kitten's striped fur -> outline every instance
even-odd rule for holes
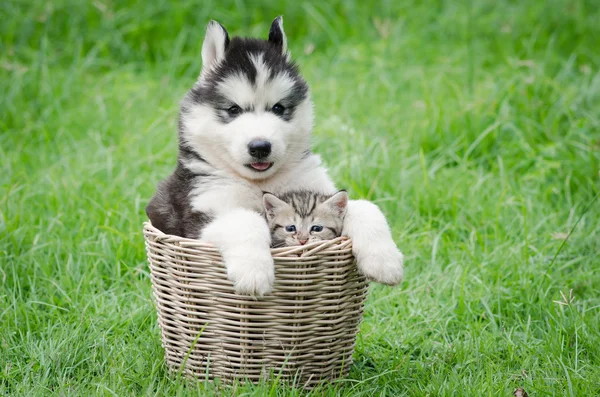
[[[328,195],[302,190],[288,192],[277,196],[268,193],[264,194],[263,201],[266,217],[272,235],[272,247],[304,245],[311,242],[332,239],[341,235],[348,199],[346,191],[340,191],[333,195]]]

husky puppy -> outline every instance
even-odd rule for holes
[[[272,239],[271,246],[275,248],[287,246],[298,246],[318,241],[329,240],[341,236],[348,200],[347,192],[342,190],[333,195],[326,195],[305,191],[291,191],[279,196],[268,193],[263,194],[263,202],[266,218],[271,234]]]
[[[267,40],[231,37],[223,26],[213,20],[208,24],[202,48],[202,69],[198,80],[182,100],[179,121],[179,152],[176,170],[161,183],[145,210],[153,225],[165,233],[199,239],[216,245],[221,251],[228,275],[238,293],[260,296],[271,292],[274,280],[274,265],[270,254],[271,234],[264,217],[263,191],[280,194],[290,190],[302,190],[331,195],[337,191],[320,160],[310,149],[310,140],[313,123],[313,110],[308,86],[288,53],[282,18],[278,17],[272,23]],[[342,232],[353,239],[353,249],[360,271],[372,280],[387,284],[399,284],[403,275],[403,257],[394,243],[386,219],[378,207],[368,201],[349,201]]]

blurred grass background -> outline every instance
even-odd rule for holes
[[[309,1],[305,2],[187,1],[6,1],[0,3],[0,346],[0,395],[203,395],[213,393],[248,395],[301,395],[300,391],[270,384],[227,389],[171,378],[164,367],[141,234],[144,208],[157,183],[173,169],[176,153],[176,123],[178,102],[197,77],[201,66],[200,51],[206,23],[212,18],[224,24],[232,35],[266,37],[271,20],[282,13],[291,51],[312,88],[316,110],[315,151],[322,154],[339,186],[349,189],[351,195],[376,201],[388,216],[396,240],[407,257],[406,280],[400,288],[372,286],[350,378],[311,392],[315,395],[508,395],[519,385],[533,395],[600,395],[600,217],[598,204],[600,156],[600,6],[596,0],[504,1]]]

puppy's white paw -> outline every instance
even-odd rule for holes
[[[221,252],[228,276],[233,283],[237,293],[245,295],[261,296],[272,291],[274,280],[274,263],[270,251],[270,232],[265,220],[259,213],[241,208],[238,208],[218,217],[203,229],[201,240],[211,243],[218,247]]]
[[[238,258],[232,259],[226,262],[228,277],[234,284],[235,292],[242,295],[262,296],[271,292],[274,284],[274,263],[269,251],[262,255],[258,253],[248,255],[244,258]]]
[[[383,246],[375,244],[357,254],[357,264],[360,271],[369,279],[376,282],[388,285],[396,285],[402,282],[403,278],[403,265],[404,259],[403,255],[393,244]]]

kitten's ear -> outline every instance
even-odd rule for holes
[[[278,211],[288,205],[288,204],[283,201],[272,194],[268,193],[263,193],[263,205],[268,220],[272,219]]]
[[[208,71],[216,66],[223,60],[227,46],[228,46],[230,41],[228,33],[225,28],[219,22],[212,20],[207,25],[206,33],[202,47],[202,68],[200,78],[206,75]]]
[[[287,39],[285,33],[283,29],[283,20],[282,16],[278,16],[278,17],[274,19],[270,28],[268,39],[268,41],[274,44],[279,47],[282,54],[287,55]]]
[[[341,190],[322,203],[326,205],[339,216],[345,216],[347,208],[348,200],[348,195],[345,190]]]

